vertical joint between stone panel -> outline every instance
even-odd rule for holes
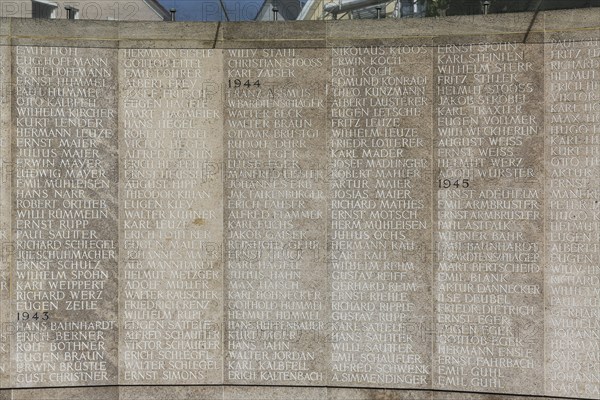
[[[121,187],[121,159],[121,147],[119,143],[121,136],[121,120],[120,105],[121,101],[120,80],[122,76],[121,61],[121,41],[119,40],[116,47],[117,58],[116,97],[116,105],[117,109],[116,116],[116,164],[116,176],[117,180],[116,184],[117,212],[117,249],[118,253],[117,262],[117,274],[116,295],[117,299],[116,310],[117,325],[116,336],[116,344],[117,348],[116,361],[117,366],[116,376],[117,392],[120,399],[121,396],[119,386],[121,382],[120,370],[121,356],[120,346],[121,336],[121,309],[120,304],[121,298],[120,293],[123,283],[121,277],[121,273],[124,267],[123,262],[123,255],[121,242],[123,238],[121,234],[122,208],[121,196],[122,192]]]
[[[9,43],[7,56],[10,60],[8,73],[9,81],[9,87],[7,87],[9,124],[8,135],[9,140],[8,147],[8,158],[10,161],[10,169],[12,165],[16,165],[15,152],[13,152],[14,139],[13,106],[14,101],[13,90],[15,70],[12,65],[15,65],[14,48],[12,33],[13,24],[10,18],[9,31]],[[14,217],[13,206],[14,189],[13,174],[7,175],[6,179],[9,184],[8,199],[9,208],[12,212],[8,219],[7,234],[10,245],[14,245],[13,236]],[[15,287],[15,278],[16,270],[14,260],[14,254],[11,254],[8,263],[9,295],[8,303],[9,305],[9,315],[13,314],[13,303]],[[12,353],[16,345],[16,339],[14,334],[9,335],[9,370],[8,375],[9,387],[14,388],[13,376],[14,366],[14,358]],[[11,398],[15,392],[11,389]]]
[[[434,187],[435,177],[434,179],[435,171],[434,163],[435,157],[435,134],[434,111],[435,93],[434,89],[435,75],[435,53],[437,53],[437,47],[431,39],[431,85],[432,89],[431,94],[430,110],[431,122],[431,159],[430,166],[432,181],[428,183],[431,185],[431,231],[430,238],[431,242],[430,247],[430,263],[431,273],[430,286],[432,295],[431,298],[431,312],[430,327],[431,343],[430,376],[431,384],[430,386],[433,391],[434,388],[434,363],[435,341],[434,322],[435,324],[435,295],[433,295],[435,282],[435,254],[436,254],[434,217],[435,209],[435,192]]]
[[[326,229],[324,257],[325,269],[327,272],[327,288],[331,292],[332,284],[332,275],[331,260],[329,252],[331,247],[330,243],[331,231],[330,225],[332,220],[331,201],[329,200],[325,209],[326,215]],[[329,122],[329,118],[331,114],[331,106],[329,100],[329,91],[332,74],[332,67],[331,50],[326,44],[325,51],[327,62],[328,80],[325,85],[325,108],[326,120]],[[330,311],[328,328],[331,332],[326,332],[329,339],[329,369],[326,383],[331,385],[332,379],[331,366],[333,349],[332,342],[333,328],[332,309],[332,297],[330,293],[330,299],[329,303]],[[332,166],[331,143],[331,124],[327,122],[326,139],[326,143],[328,157],[326,163],[325,168],[333,170]],[[329,194],[328,198],[331,199],[331,181],[326,183]],[[327,27],[324,32],[327,41]],[[330,179],[333,180],[331,173]]]
[[[221,369],[221,379],[223,400],[225,400],[225,376],[226,372],[225,369],[226,363],[225,359],[226,353],[225,349],[226,315],[226,304],[227,304],[225,287],[228,282],[227,266],[228,262],[226,247],[227,243],[226,234],[226,199],[228,192],[225,185],[226,171],[226,150],[227,140],[225,131],[226,129],[226,121],[227,117],[225,110],[226,90],[224,86],[225,82],[225,73],[221,83],[222,90],[220,92],[222,108],[222,145],[223,153],[221,163],[221,174],[222,194],[223,198],[222,205],[222,246],[221,251],[223,283],[221,286],[222,312],[221,321],[221,339],[222,346]],[[224,49],[228,47],[223,43],[221,51],[221,63],[223,72],[227,71],[226,54]],[[219,22],[216,36],[217,38],[220,29],[222,28]],[[226,41],[225,36],[222,41]]]
[[[542,353],[542,374],[543,378],[542,387],[543,394],[547,396],[546,361],[546,298],[547,294],[546,287],[546,270],[545,266],[548,264],[547,241],[546,235],[547,233],[547,220],[548,216],[547,209],[547,168],[542,164],[543,184],[543,206],[544,216],[542,222],[542,253],[544,257],[542,271],[542,298],[543,302],[542,323],[543,332]],[[547,150],[546,141],[547,137],[546,130],[546,118],[547,120],[546,105],[547,91],[545,75],[546,71],[546,46],[545,15],[545,11],[542,15],[542,24],[543,28],[542,39],[542,82],[543,94],[542,117],[543,125],[542,130],[543,134],[542,147],[543,160],[547,160]]]

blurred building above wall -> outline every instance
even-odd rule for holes
[[[342,19],[385,18],[387,17],[400,18],[430,17],[441,16],[482,14],[486,11],[490,13],[502,13],[580,8],[593,7],[600,7],[600,0],[491,0],[487,1],[481,0],[307,0],[297,18],[299,20]]]
[[[283,21],[296,20],[306,1],[294,0],[265,0],[256,16],[255,21],[273,21],[278,20]]]
[[[103,1],[81,0],[0,0],[0,17],[29,18],[58,19],[118,20],[135,21],[159,21],[171,19],[170,13],[156,0],[117,0]]]

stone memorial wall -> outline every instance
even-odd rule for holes
[[[421,399],[600,398],[600,11],[589,10],[416,20],[213,24],[0,20],[0,399],[263,399]]]

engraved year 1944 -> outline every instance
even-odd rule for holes
[[[229,79],[228,82],[228,87],[231,88],[246,88],[259,87],[259,89],[261,85],[260,80],[254,80],[256,81],[252,82],[249,80],[243,81],[239,79],[235,79],[233,80]]]

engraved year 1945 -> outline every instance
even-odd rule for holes
[[[467,188],[470,186],[469,179],[459,179],[455,180],[449,179],[439,179],[438,182],[438,186],[440,189],[457,188]]]

